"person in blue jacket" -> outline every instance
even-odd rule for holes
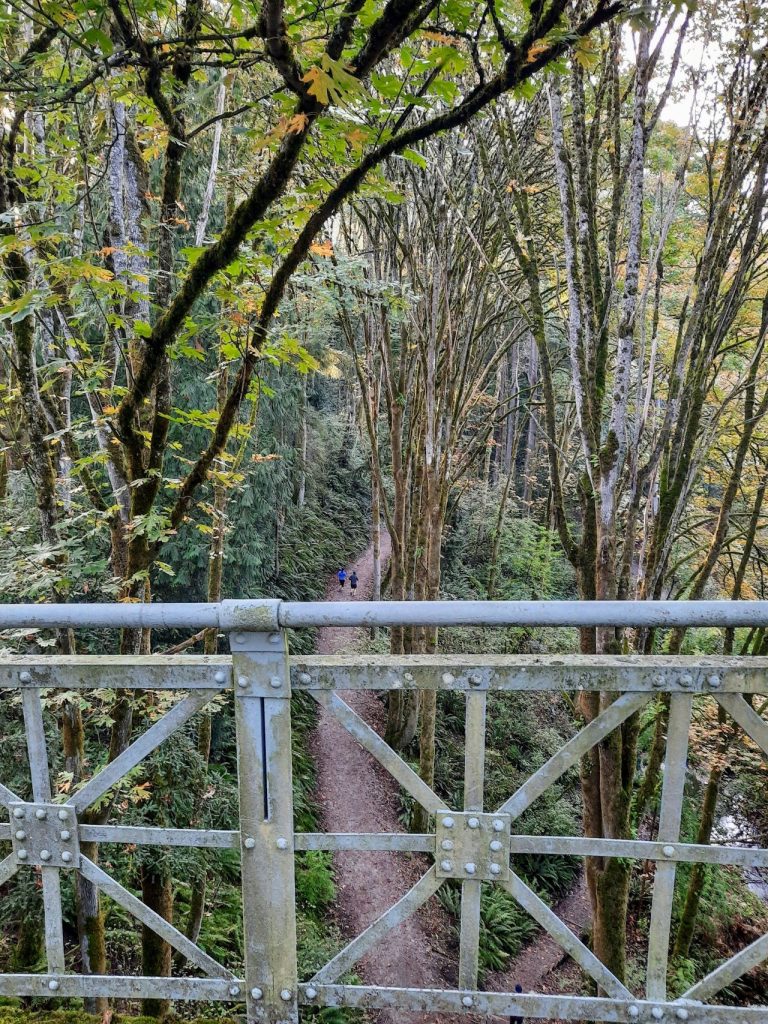
[[[347,576],[345,568],[340,568],[337,574],[339,585],[340,588],[344,588]]]

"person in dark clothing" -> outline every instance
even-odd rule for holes
[[[356,596],[356,593],[358,585],[358,577],[354,568],[349,579],[352,596]]]
[[[511,1016],[509,1019],[509,1024],[525,1024],[523,1017],[519,1016]],[[521,994],[523,990],[521,986],[518,983],[515,987],[515,994]]]
[[[340,568],[337,574],[340,589],[344,587],[347,576],[345,568]]]

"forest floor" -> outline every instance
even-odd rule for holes
[[[317,767],[317,800],[325,832],[402,832],[398,784],[325,709],[321,709],[312,741],[312,751]],[[417,988],[456,986],[455,932],[446,912],[434,897],[417,913],[399,925],[356,967],[365,984]],[[337,921],[345,938],[352,939],[400,898],[428,868],[429,860],[419,855],[384,852],[343,852],[335,854],[334,864],[337,893]],[[487,989],[510,992],[519,983],[526,992],[557,991],[557,979],[548,977],[559,965],[566,954],[544,933],[534,940],[506,970],[487,978]],[[339,695],[371,726],[382,734],[385,722],[385,706],[372,691],[344,691]],[[318,631],[316,650],[318,654],[351,652],[361,640],[360,631],[342,627],[325,627]],[[554,909],[578,934],[590,918],[588,901],[583,882]],[[381,1010],[376,1018],[377,1024],[466,1024],[476,1018]],[[358,600],[370,599],[373,573],[373,554],[371,546],[346,568],[356,569],[359,579]],[[326,588],[325,601],[347,600],[350,596],[349,587],[340,588],[334,576]],[[390,550],[389,536],[382,533],[382,567],[386,565]]]

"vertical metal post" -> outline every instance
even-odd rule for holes
[[[482,812],[484,795],[485,737],[486,721],[486,693],[468,691],[466,697],[464,810]],[[466,879],[462,884],[460,935],[459,988],[472,990],[477,989],[482,881]]]
[[[658,838],[659,842],[666,844],[663,852],[671,859],[658,862],[655,873],[650,927],[647,972],[647,998],[660,1001],[666,999],[666,982],[676,869],[674,844],[679,841],[693,700],[692,696],[685,694],[673,694],[670,698],[670,708]]]
[[[37,803],[50,803],[52,798],[47,747],[45,735],[40,689],[23,688],[22,697],[33,798]],[[59,868],[40,865],[43,894],[45,930],[45,942],[48,970],[49,974],[59,974],[65,971],[65,961]]]
[[[294,864],[290,688],[286,636],[281,630],[269,633],[233,632],[230,637],[233,665],[239,787],[247,1015],[248,1024],[298,1024]]]

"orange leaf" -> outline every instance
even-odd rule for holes
[[[333,256],[333,248],[331,242],[328,240],[321,243],[315,243],[310,246],[310,250],[313,254],[328,258]]]
[[[529,49],[526,56],[526,63],[532,63],[543,53],[549,49],[548,45],[542,42],[534,42]]]

